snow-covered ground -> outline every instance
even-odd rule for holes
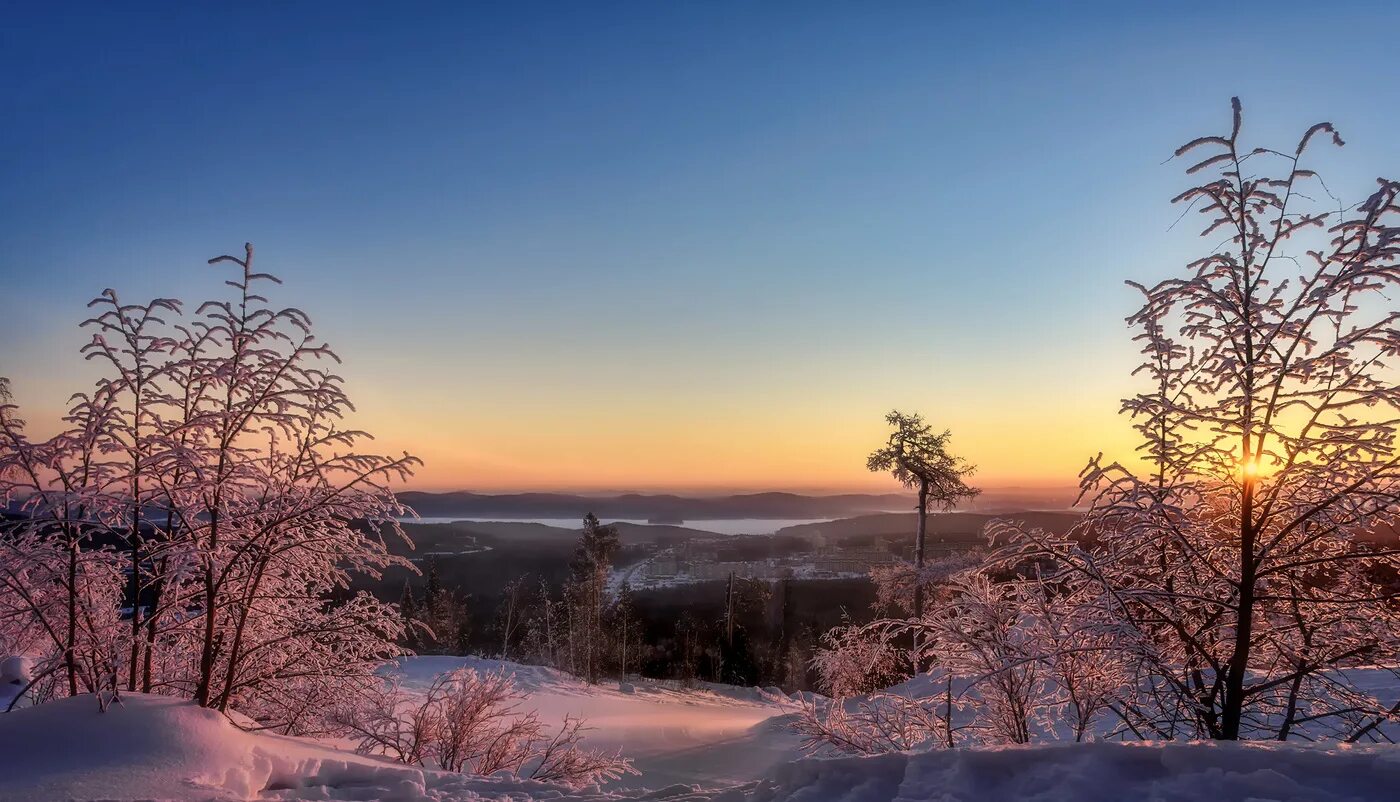
[[[1326,747],[1296,744],[1069,744],[993,749],[968,749],[871,758],[799,759],[796,740],[783,725],[792,707],[757,690],[708,685],[692,688],[650,681],[592,686],[553,670],[473,658],[419,657],[385,668],[400,674],[406,688],[424,687],[439,673],[461,667],[509,671],[547,722],[572,714],[589,719],[588,746],[621,749],[643,774],[606,788],[573,791],[507,778],[480,778],[421,770],[343,751],[326,742],[244,732],[218,714],[169,698],[131,694],[104,715],[90,696],[64,700],[0,715],[0,800],[139,799],[396,800],[400,802],[443,802],[483,800],[593,802],[629,799],[674,802],[1106,802],[1124,800],[1243,802],[1357,802],[1400,798],[1400,746]]]
[[[401,661],[397,669],[406,688],[425,687],[440,673],[464,667],[482,671],[508,670],[519,687],[531,694],[527,703],[548,723],[561,723],[566,715],[583,717],[591,729],[584,741],[589,748],[620,749],[642,774],[617,781],[616,787],[658,787],[676,784],[728,785],[762,778],[775,764],[796,758],[800,740],[774,719],[795,710],[768,700],[757,690],[710,684],[693,688],[647,680],[625,683],[606,681],[591,687],[576,678],[556,670],[471,657],[414,657]]]
[[[747,792],[746,802],[1181,802],[1376,802],[1400,798],[1400,747],[1390,745],[1349,748],[1293,744],[1061,742],[1037,746],[955,750],[828,760],[805,760],[777,766],[770,781]]]

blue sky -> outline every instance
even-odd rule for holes
[[[363,414],[386,443],[428,456],[423,486],[528,487],[855,486],[867,481],[859,459],[891,405],[920,410],[953,429],[992,482],[1070,481],[1083,458],[1122,439],[1114,414],[1134,359],[1122,321],[1135,300],[1121,280],[1163,278],[1200,250],[1193,225],[1170,229],[1184,165],[1163,162],[1182,140],[1227,129],[1231,94],[1244,98],[1247,130],[1258,143],[1290,148],[1311,121],[1333,119],[1350,144],[1317,160],[1335,191],[1355,199],[1378,173],[1400,173],[1393,4],[819,4],[685,3],[599,4],[10,4],[0,39],[4,123],[0,131],[0,366],[29,408],[52,409],[77,386],[82,303],[108,285],[129,297],[208,294],[218,288],[203,260],[254,241],[262,266],[288,281],[279,299],[305,308],[341,353]]]

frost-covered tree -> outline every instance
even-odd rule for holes
[[[525,624],[529,575],[522,575],[508,582],[502,591],[497,608],[496,628],[501,638],[501,657],[504,661],[510,659],[512,645],[517,641],[520,632]]]
[[[619,676],[625,678],[640,660],[643,643],[642,624],[637,615],[635,599],[629,582],[624,580],[619,589],[609,611],[609,622],[615,644],[615,651]]]
[[[838,698],[871,693],[906,679],[911,662],[906,647],[896,642],[903,629],[892,626],[866,626],[847,623],[830,630],[823,635],[812,661],[823,691]]]
[[[379,526],[402,538],[396,517],[403,512],[388,485],[407,476],[418,461],[410,456],[384,457],[354,450],[368,435],[340,424],[352,407],[339,377],[328,370],[337,356],[311,333],[310,320],[300,309],[272,307],[258,289],[278,279],[254,270],[252,247],[247,245],[243,258],[222,255],[210,263],[234,265],[233,299],[208,301],[198,309],[192,329],[202,346],[192,368],[200,389],[184,422],[189,435],[176,458],[187,483],[165,488],[197,562],[195,602],[201,610],[198,657],[190,693],[198,703],[226,709],[237,699],[267,715],[297,712],[285,704],[354,680],[363,683],[374,660],[392,654],[401,623],[396,612],[363,593],[341,604],[328,604],[329,595],[347,588],[352,570],[373,574],[396,561],[375,531]]]
[[[120,481],[117,469],[106,459],[111,447],[107,432],[115,426],[116,412],[108,394],[76,394],[57,434],[44,440],[31,440],[8,393],[0,404],[0,502],[19,505],[18,519],[0,523],[0,648],[37,658],[34,683],[59,674],[64,678],[48,692],[69,695],[114,690],[120,655],[119,617],[123,584],[110,543],[116,535],[105,525],[116,502],[109,491]]]
[[[395,678],[373,689],[359,698],[338,708],[334,717],[344,732],[348,733],[361,753],[385,756],[402,763],[482,775],[505,774],[578,788],[637,773],[628,760],[616,754],[585,749],[582,744],[585,729],[583,720],[570,716],[552,733],[527,705],[527,698],[504,672],[484,673],[463,669],[439,675],[425,690],[406,691]]]
[[[1145,302],[1128,322],[1139,329],[1144,389],[1122,404],[1141,438],[1145,467],[1094,459],[1082,477],[1092,510],[1067,537],[1005,523],[994,530],[1005,565],[1035,563],[1068,592],[1099,600],[1099,612],[1128,633],[1136,666],[1132,726],[1159,737],[1367,737],[1400,707],[1353,684],[1347,669],[1362,665],[1395,665],[1400,658],[1397,592],[1383,580],[1400,568],[1392,524],[1400,510],[1400,458],[1395,447],[1400,415],[1400,315],[1392,295],[1400,286],[1400,183],[1382,178],[1367,199],[1350,207],[1338,201],[1303,160],[1319,140],[1343,144],[1330,122],[1313,125],[1291,149],[1250,148],[1243,143],[1241,106],[1236,98],[1229,133],[1196,138],[1176,151],[1195,160],[1186,172],[1201,179],[1174,199],[1206,219],[1202,235],[1218,243],[1176,277],[1138,288]]]
[[[293,730],[315,727],[316,706],[369,683],[375,661],[394,653],[402,625],[397,611],[363,594],[347,597],[351,572],[374,573],[394,563],[380,532],[401,538],[396,517],[403,512],[388,486],[409,474],[418,460],[362,453],[357,446],[368,436],[341,423],[352,408],[341,379],[329,369],[338,359],[312,332],[309,318],[298,309],[273,307],[261,291],[277,279],[254,270],[252,247],[242,257],[220,256],[210,264],[235,267],[230,296],[205,302],[187,317],[174,299],[126,304],[110,289],[94,301],[93,341],[82,350],[100,371],[93,391],[77,395],[58,436],[31,442],[11,403],[0,408],[0,494],[21,504],[23,516],[0,531],[0,575],[13,593],[0,594],[6,631],[15,623],[43,635],[45,660],[63,664],[68,694],[123,687],[187,695],[205,706],[242,709],[270,726]]]
[[[539,578],[526,627],[525,642],[526,652],[532,662],[557,668],[561,667],[560,658],[560,642],[566,637],[562,627],[566,617],[561,609],[563,603],[555,599],[547,579]]]
[[[596,683],[602,674],[604,657],[607,653],[604,625],[609,596],[607,584],[613,557],[620,548],[619,536],[615,527],[602,525],[596,516],[589,512],[584,519],[579,541],[570,565],[569,604],[571,653],[576,655],[573,671],[591,683]]]
[[[1111,714],[1131,698],[1131,661],[1122,655],[1123,643],[1117,627],[1097,614],[1093,605],[1037,578],[1008,576],[994,567],[974,566],[949,577],[921,618],[881,618],[864,625],[841,627],[829,633],[815,663],[833,699],[806,705],[794,724],[809,748],[864,754],[921,747],[1017,743],[1060,738],[1083,740],[1122,729]],[[902,643],[917,634],[918,651],[915,657],[927,670],[896,690],[887,690],[897,669],[908,663]]]
[[[153,488],[143,484],[143,478],[159,455],[167,451],[160,415],[164,402],[167,357],[172,345],[162,314],[180,312],[179,302],[169,299],[157,299],[145,304],[122,304],[114,290],[108,289],[88,305],[100,311],[82,325],[96,329],[91,340],[82,350],[88,360],[100,360],[108,372],[107,379],[98,384],[97,392],[112,406],[113,414],[105,434],[120,465],[112,466],[115,480],[121,484],[105,489],[106,495],[124,495],[123,503],[111,505],[112,528],[126,530],[128,584],[126,594],[131,603],[129,647],[126,687],[136,692],[140,678],[143,612],[142,599],[146,588],[147,569],[143,510],[148,502],[160,500]]]

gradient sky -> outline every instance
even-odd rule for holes
[[[1228,131],[1230,95],[1243,96],[1247,130],[1257,143],[1289,149],[1310,122],[1332,119],[1350,144],[1317,160],[1334,191],[1354,201],[1378,173],[1400,174],[1395,42],[1400,4],[1064,4],[652,3],[635,4],[5,3],[0,41],[0,375],[10,375],[28,418],[39,424],[84,382],[77,327],[88,299],[110,285],[129,298],[174,294],[192,300],[219,288],[204,260],[254,241],[261,266],[287,281],[277,300],[305,308],[340,353],[360,418],[387,450],[410,449],[428,462],[415,484],[426,488],[529,489],[887,488],[862,465],[891,407],[918,411],[949,428],[986,485],[1068,485],[1090,454],[1130,452],[1129,429],[1115,414],[1135,358],[1123,320],[1136,301],[1122,279],[1158,280],[1200,252],[1195,223],[1170,230],[1184,165],[1163,160],[1185,139]]]

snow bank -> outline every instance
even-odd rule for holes
[[[104,714],[90,695],[63,699],[0,716],[0,802],[37,802],[41,800],[382,800],[386,802],[532,802],[610,802],[623,799],[680,802],[742,801],[744,789],[712,790],[729,782],[684,783],[652,781],[659,790],[572,790],[506,776],[487,778],[418,769],[337,749],[326,742],[242,731],[223,715],[175,698],[127,693]],[[727,772],[716,761],[701,761],[690,766],[691,772],[722,778]],[[585,688],[578,698],[607,703],[608,692]]]
[[[268,793],[273,798],[296,798],[301,791],[323,799],[327,788],[358,786],[382,790],[381,799],[415,800],[425,798],[425,772],[335,750],[305,740],[244,732],[219,713],[168,697],[129,694],[102,714],[91,695],[60,700],[0,716],[0,754],[11,768],[0,774],[0,800],[85,799],[247,799]]]
[[[501,668],[516,674],[546,716],[584,713],[597,728],[588,740],[605,748],[619,746],[646,772],[634,786],[574,791],[508,777],[484,778],[416,769],[335,749],[329,743],[241,731],[221,715],[172,698],[131,694],[104,715],[90,696],[61,700],[0,716],[0,802],[67,799],[296,800],[383,800],[387,802],[617,802],[624,799],[678,802],[1199,802],[1362,802],[1400,798],[1400,746],[1326,747],[1302,744],[1140,743],[1068,743],[849,758],[796,760],[795,739],[786,729],[788,711],[775,702],[755,703],[739,689],[683,689],[646,681],[633,681],[630,693],[613,683],[593,687],[548,669],[461,658],[416,658],[398,667],[406,685],[429,681],[437,673],[466,664],[479,669]]]
[[[1346,748],[1288,744],[1132,743],[1101,742],[1080,744],[1064,743],[1023,747],[968,749],[859,758],[802,760],[777,767],[767,782],[750,793],[749,802],[1009,802],[1121,802],[1128,800],[1170,802],[1372,802],[1400,797],[1400,747],[1389,745]]]

